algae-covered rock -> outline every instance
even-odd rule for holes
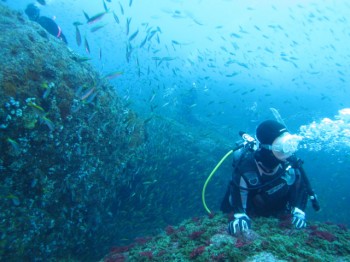
[[[150,238],[136,239],[134,243],[127,246],[114,247],[111,251],[102,261],[110,262],[115,261],[244,261],[248,262],[259,261],[340,261],[350,261],[350,233],[344,226],[312,222],[306,229],[298,230],[292,228],[289,217],[282,220],[267,218],[253,218],[252,230],[236,236],[229,235],[226,230],[229,217],[222,214],[216,214],[215,216],[194,218],[184,221],[179,226],[167,226],[162,234]]]
[[[1,233],[0,250],[0,258],[7,260],[30,260],[43,257],[56,257],[86,253],[91,255],[97,252],[91,248],[92,241],[100,241],[98,236],[109,230],[100,222],[113,219],[112,205],[115,201],[119,187],[129,179],[123,175],[131,157],[144,141],[145,137],[143,121],[139,120],[133,112],[123,106],[113,87],[87,64],[79,61],[79,57],[70,51],[64,43],[53,37],[38,25],[28,20],[20,14],[10,11],[0,4],[0,54],[2,62],[0,73],[0,146],[1,150],[0,169],[0,198],[0,229]],[[111,238],[114,233],[110,232],[105,238]]]
[[[41,27],[25,18],[22,14],[10,11],[0,4],[0,55],[2,59],[0,70],[0,146],[1,150],[0,165],[0,261],[56,261],[62,259],[82,261],[95,261],[107,253],[111,246],[130,243],[136,236],[153,233],[167,224],[179,223],[182,219],[203,212],[200,195],[203,183],[216,161],[220,144],[208,136],[207,132],[196,131],[195,136],[178,123],[154,115],[142,120],[135,113],[124,105],[112,86],[85,61],[75,54],[62,42],[49,34]],[[217,193],[211,193],[208,204],[212,207],[218,198]],[[213,178],[213,185],[226,185]]]

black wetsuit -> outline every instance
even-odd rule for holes
[[[62,32],[61,28],[50,18],[45,16],[40,16],[36,21],[52,35],[60,39],[66,43],[67,45],[67,41],[66,38]]]
[[[256,153],[242,148],[242,152],[234,159],[233,166],[234,169],[232,179],[221,205],[221,210],[224,212],[245,213],[249,216],[278,216],[286,213],[290,213],[292,207],[297,207],[303,211],[306,207],[308,196],[306,186],[299,169],[290,168],[287,172],[286,169],[289,164],[288,162],[280,162],[278,171],[271,175],[261,174],[256,163]]]

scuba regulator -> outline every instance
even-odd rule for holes
[[[233,149],[228,152],[218,163],[212,171],[206,180],[203,187],[202,192],[202,202],[205,209],[210,215],[211,213],[210,209],[206,206],[205,195],[206,188],[210,180],[213,176],[217,170],[226,159],[230,155],[236,151],[242,148],[246,148],[246,149],[255,151],[257,149],[258,145],[257,141],[253,137],[246,133],[240,130],[239,135],[243,138],[243,142],[239,144]],[[307,192],[313,208],[315,211],[319,211],[320,207],[317,196],[313,190],[310,183],[305,171],[302,166],[303,162],[300,158],[297,158],[294,154],[287,159],[291,163],[291,167],[296,168],[300,171],[302,179],[303,179],[306,186]]]

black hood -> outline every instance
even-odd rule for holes
[[[33,21],[37,21],[40,15],[40,9],[36,6],[33,4],[29,4],[25,10],[25,12],[29,19]]]

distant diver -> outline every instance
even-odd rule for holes
[[[179,113],[183,121],[185,121],[189,123],[195,123],[198,121],[197,120],[193,113],[193,108],[197,106],[198,94],[196,86],[194,82],[193,85],[190,89],[180,96],[179,104],[180,108],[179,109]]]
[[[61,29],[54,21],[54,20],[48,17],[44,16],[40,16],[40,9],[36,6],[33,4],[28,4],[28,5],[25,11],[29,19],[38,23],[44,28],[45,28],[47,32],[63,41],[63,42],[67,44],[67,41]]]
[[[42,5],[46,5],[46,1],[44,0],[38,0],[36,1]]]

